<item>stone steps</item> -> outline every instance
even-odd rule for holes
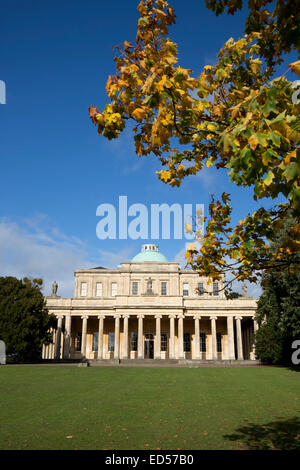
[[[86,365],[91,366],[156,366],[160,367],[167,366],[190,367],[213,366],[256,366],[261,364],[260,361],[246,360],[188,360],[180,359],[182,360],[172,359],[140,359],[142,360],[134,359],[107,359],[105,360],[91,360],[87,361]]]

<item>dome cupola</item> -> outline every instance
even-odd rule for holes
[[[158,245],[152,244],[144,244],[143,246],[142,244],[141,252],[136,255],[131,261],[132,262],[164,262],[164,263],[168,262],[166,258],[163,254],[159,252],[158,247]]]

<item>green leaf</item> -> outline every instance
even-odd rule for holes
[[[270,162],[275,159],[273,158],[278,158],[278,154],[274,151],[271,149],[267,149],[267,151],[262,154],[262,160],[264,165],[267,166],[268,166],[269,162]]]
[[[161,98],[164,100],[168,100],[172,101],[172,97],[171,94],[166,91],[164,91],[163,93],[162,91]]]
[[[141,17],[138,22],[138,24],[142,27],[143,27],[147,26],[148,22],[148,17]]]
[[[183,81],[185,81],[187,77],[181,72],[177,71],[174,76],[175,81],[176,81],[180,83]]]
[[[271,139],[273,143],[276,147],[280,147],[280,135],[276,132],[273,131],[269,133],[269,139]]]
[[[264,184],[268,186],[271,184],[274,178],[274,175],[272,171],[269,171],[264,179]]]
[[[153,96],[153,94],[149,94],[151,95],[147,95],[143,101],[142,104],[145,105],[149,104]]]
[[[287,182],[288,181],[295,179],[299,176],[300,176],[300,167],[298,163],[296,162],[291,162],[286,168],[286,169],[283,173],[283,174],[286,178]]]
[[[266,117],[268,117],[271,112],[277,113],[276,103],[272,100],[268,100],[265,104],[262,109],[263,115]]]
[[[253,245],[252,240],[247,240],[244,244],[244,246],[247,253],[248,251],[248,253],[252,251],[252,247]]]
[[[249,163],[249,161],[253,160],[253,153],[251,149],[247,147],[245,147],[241,152],[240,156],[241,158],[241,159],[245,160],[246,163]]]
[[[266,120],[266,122],[270,124],[274,124],[280,122],[284,120],[286,120],[286,115],[285,117],[286,111],[285,109],[284,111],[277,116],[272,120]]]
[[[262,145],[264,147],[268,146],[267,145],[267,135],[259,132],[257,132],[256,135],[256,137],[260,145]]]

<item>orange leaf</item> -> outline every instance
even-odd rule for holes
[[[132,113],[133,118],[138,121],[142,121],[142,120],[147,112],[147,108],[145,107],[139,107],[141,108],[136,108]]]

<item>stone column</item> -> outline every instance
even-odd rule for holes
[[[54,359],[55,355],[55,348],[56,334],[54,329],[52,328],[51,327],[52,339],[52,343],[50,343],[49,348],[49,357],[50,359]]]
[[[54,338],[53,328],[50,328],[50,332],[52,343],[50,343],[50,344],[46,346],[46,354],[45,358],[47,359],[51,359],[52,358],[51,355],[52,349],[51,349],[53,344]]]
[[[155,315],[156,323],[156,331],[155,344],[156,348],[155,359],[161,359],[161,321],[162,315],[158,314],[159,315]]]
[[[137,315],[138,321],[138,359],[143,359],[143,321],[144,315]]]
[[[123,338],[123,357],[124,359],[128,359],[128,322],[130,315],[128,314],[124,314],[123,317],[124,321]]]
[[[215,316],[211,316],[210,318],[211,322],[211,326],[212,344],[212,360],[217,360],[218,356],[217,355],[217,346],[216,327],[216,323],[217,317]]]
[[[65,325],[64,340],[63,355],[64,359],[69,359],[70,357],[71,336],[71,315],[66,315],[65,320]]]
[[[105,315],[99,315],[98,317],[99,321],[98,338],[98,360],[102,360],[103,358],[103,341],[104,323]]]
[[[254,344],[255,336],[256,331],[257,333],[258,327],[258,323],[256,321],[254,316],[252,317],[253,323],[254,331],[251,338],[252,340],[252,349],[250,353],[250,358],[251,360],[255,360],[256,359],[255,350],[255,342]]]
[[[201,359],[200,358],[200,321],[201,317],[200,315],[196,315],[192,318],[194,318],[195,324],[195,332],[194,351],[194,358],[197,360]]]
[[[244,348],[245,348],[244,352],[244,356],[246,357],[250,356],[251,349],[250,336],[250,329],[248,324],[247,327],[245,331],[245,343]]]
[[[238,356],[238,360],[243,360],[243,348],[242,341],[241,322],[242,318],[241,316],[237,316],[235,317],[236,321],[237,341],[237,348]]]
[[[169,358],[171,359],[175,359],[175,316],[176,315],[172,314],[170,316],[169,314],[170,324],[170,349]]]
[[[184,315],[182,314],[178,316],[178,357],[180,359],[184,359],[184,344],[183,346],[184,330],[183,323]]]
[[[227,324],[228,344],[228,352],[227,352],[229,361],[230,360],[235,360],[235,356],[234,337],[234,333],[233,316],[228,316],[227,319]]]
[[[56,340],[55,351],[55,359],[60,359],[61,340],[62,324],[63,317],[64,316],[60,315],[56,317],[58,321],[57,324]]]
[[[82,321],[82,340],[81,349],[81,353],[85,358],[86,354],[86,348],[87,330],[87,325],[88,315],[87,317],[86,315],[81,317]]]
[[[121,315],[117,314],[115,316],[114,314],[115,322],[115,327],[114,346],[114,357],[115,359],[119,359],[120,347],[120,316]]]

